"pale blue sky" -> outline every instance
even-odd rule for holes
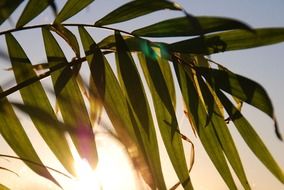
[[[284,47],[284,42],[280,44],[247,50],[227,52],[210,56],[212,59],[223,64],[235,72],[250,78],[262,84],[271,97],[282,134],[284,131],[284,92],[283,88],[284,76],[284,63],[283,59]],[[213,0],[180,0],[179,3],[190,13],[194,15],[224,16],[239,19],[254,27],[284,27],[284,1],[280,0],[253,0],[249,1],[245,0],[234,1],[230,0]],[[236,133],[232,126],[231,128],[239,146],[238,146],[250,181],[254,189],[258,190],[275,189],[282,189],[284,186],[273,177],[254,157]],[[199,143],[192,134],[188,134],[196,144],[196,164],[193,169],[192,173],[192,177],[197,190],[226,190],[227,188],[219,175],[214,169]],[[261,136],[265,138],[266,143],[280,165],[284,168],[284,144],[279,142],[274,135],[273,124],[271,120],[264,114],[252,108],[246,106],[244,111]],[[125,1],[121,0],[96,0],[93,5],[79,15],[78,19],[72,19],[66,22],[79,22],[92,23],[105,14]],[[29,46],[32,41],[31,51],[27,52],[31,59],[36,63],[43,61],[44,55],[42,51],[43,45],[38,31],[34,31],[31,39],[31,33],[27,32],[18,33],[16,36],[22,44]],[[147,25],[167,17],[180,16],[182,14],[171,11],[166,11],[164,12],[159,12],[121,24],[113,25],[116,27],[129,31],[133,30],[140,26]],[[48,23],[52,21],[51,12],[49,9],[46,14],[42,14],[39,18],[31,23],[32,24],[44,21]],[[178,118],[181,124],[184,130],[188,125],[180,110],[178,114]],[[97,29],[95,39],[99,40],[103,36],[105,31]],[[175,178],[166,171],[166,175],[171,184],[175,182]],[[1,152],[4,145],[4,141],[0,138]],[[7,68],[7,64],[1,64],[0,69]],[[2,74],[0,85],[5,84]],[[71,51],[67,49],[66,54],[70,56]],[[30,134],[35,132],[28,128]],[[32,138],[39,139],[37,134]],[[0,160],[0,164],[8,162]],[[3,175],[1,170],[0,175],[0,180]],[[5,148],[4,150],[8,153],[11,152]],[[1,36],[1,43],[3,43],[3,37]],[[9,27],[9,23],[3,26]],[[16,163],[14,168],[19,167]],[[20,187],[15,188],[20,190]]]

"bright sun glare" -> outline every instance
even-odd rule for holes
[[[133,168],[129,159],[121,145],[114,140],[104,137],[100,137],[102,138],[97,138],[99,159],[98,164],[96,170],[93,170],[85,159],[81,159],[78,155],[78,153],[75,157],[74,167],[77,173],[78,177],[74,181],[70,190],[76,190],[80,189],[89,190],[112,190],[137,189],[137,176]]]

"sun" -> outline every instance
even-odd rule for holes
[[[77,177],[72,184],[71,190],[76,190],[80,189],[89,190],[112,190],[139,189],[139,184],[138,180],[137,173],[133,167],[131,162],[127,154],[122,146],[115,140],[105,136],[98,136],[96,139],[99,159],[98,164],[96,169],[94,171],[86,160],[82,159],[78,156],[74,157],[75,160],[74,165],[75,170],[77,174]]]

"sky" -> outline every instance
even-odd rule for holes
[[[284,98],[284,92],[283,87],[284,77],[283,73],[284,69],[283,57],[284,47],[284,43],[274,45],[245,50],[220,53],[210,56],[213,60],[220,63],[229,68],[233,71],[256,81],[265,88],[272,100],[280,128],[280,130],[284,136]],[[211,0],[180,0],[179,3],[191,14],[198,16],[204,15],[213,16],[222,16],[239,19],[253,27],[284,27],[284,1],[280,0],[273,0],[269,1],[261,0],[253,0],[249,1],[243,0],[236,1],[220,0],[215,0],[213,4]],[[179,122],[182,129],[195,144],[196,156],[196,160],[191,175],[193,183],[197,190],[226,190],[227,188],[220,176],[215,170],[208,157],[199,142],[188,129],[190,129],[188,122],[182,113],[182,102],[178,101],[179,110],[177,116]],[[277,181],[253,155],[240,138],[233,126],[229,126],[236,141],[238,149],[250,182],[251,182],[253,189],[259,190],[272,189],[283,189],[284,185]],[[274,134],[273,123],[266,115],[249,106],[245,106],[244,111],[253,125],[268,147],[271,152],[282,168],[284,168],[284,143],[279,141]],[[0,167],[3,163],[19,173],[20,177],[17,177],[12,174],[0,171],[0,179],[7,180],[7,184],[12,185],[17,190],[30,188],[27,185],[37,186],[41,188],[43,183],[46,184],[46,189],[53,189],[52,184],[48,183],[43,179],[37,178],[26,168],[19,162],[11,161],[0,159]],[[107,1],[101,0],[96,0],[94,4],[85,11],[67,21],[71,23],[74,22],[92,23],[126,1],[120,0]],[[37,63],[42,62],[45,56],[42,51],[43,45],[38,31],[20,32],[15,35],[22,44],[31,48],[27,53],[32,62]],[[173,11],[164,11],[151,14],[142,18],[138,18],[121,24],[116,24],[112,26],[128,31],[131,31],[142,26],[151,24],[165,18],[171,17],[182,16],[181,14]],[[35,147],[38,151],[44,162],[57,168],[64,170],[56,161],[42,141],[30,122],[25,120],[27,133],[36,141]],[[168,159],[163,151],[160,151],[164,161],[163,167],[168,185],[176,183],[176,177],[171,174]],[[40,22],[44,22],[48,23],[52,22],[51,10],[47,10],[46,12],[30,23],[30,25]],[[95,30],[94,35],[96,41],[111,33],[103,30]],[[12,154],[11,150],[6,146],[2,138],[0,138],[1,153]],[[8,73],[0,76],[0,85],[6,84],[6,80]],[[10,23],[5,23],[0,29],[3,30],[10,27]],[[185,144],[186,155],[189,155],[190,148],[188,144]],[[0,69],[7,68],[8,63],[0,64]],[[19,178],[25,178],[20,183],[13,183]],[[67,48],[65,52],[67,56],[71,54],[71,50]],[[1,49],[3,46],[3,38],[1,35]],[[114,144],[111,143],[104,146],[111,146]],[[35,42],[29,47],[31,41]],[[123,154],[122,150],[117,154]],[[61,3],[57,6],[62,7]],[[23,8],[24,3],[19,9]],[[62,177],[56,176],[62,180]],[[46,157],[47,154],[51,156]]]

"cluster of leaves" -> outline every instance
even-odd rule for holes
[[[71,175],[76,175],[72,164],[73,158],[64,134],[68,132],[81,157],[86,159],[95,168],[98,159],[93,127],[104,108],[113,125],[117,136],[126,148],[135,166],[151,189],[166,189],[156,135],[157,129],[152,121],[156,119],[167,152],[179,180],[184,189],[193,189],[189,173],[191,166],[187,166],[182,141],[187,138],[180,133],[175,111],[176,107],[176,90],[181,90],[187,116],[193,131],[199,138],[211,160],[227,185],[231,189],[237,189],[229,167],[229,164],[245,189],[250,189],[235,143],[227,127],[228,121],[232,121],[245,142],[255,155],[277,179],[284,183],[284,176],[283,172],[249,122],[242,114],[240,104],[247,103],[269,115],[275,122],[275,130],[277,137],[281,139],[271,102],[266,92],[258,83],[234,73],[221,66],[213,67],[211,61],[205,56],[215,53],[256,47],[284,41],[284,28],[267,28],[253,29],[241,22],[233,19],[216,17],[198,17],[192,16],[174,2],[163,0],[150,1],[138,0],[128,2],[92,24],[68,24],[63,22],[75,15],[91,4],[94,0],[68,0],[58,14],[56,3],[52,0],[29,0],[19,18],[14,29],[0,32],[5,38],[8,49],[8,54],[17,85],[5,90],[0,89],[0,133],[18,156],[35,172],[59,185],[49,172],[47,167],[43,165],[26,134],[20,121],[14,110],[16,108],[28,114],[41,136],[60,162]],[[13,35],[14,33],[35,28],[40,28],[44,42],[45,52],[48,62],[43,64],[31,63],[21,45]],[[164,9],[184,12],[184,16],[167,20],[129,32],[104,26],[125,21]],[[7,20],[23,0],[4,0],[0,5],[0,24]],[[63,121],[59,120],[46,94],[46,90],[40,80],[47,77],[51,77],[57,105]],[[56,17],[53,23],[31,26],[25,26],[48,7],[52,8]],[[86,29],[99,28],[112,30],[114,34],[96,43]],[[65,40],[74,52],[74,56],[69,63],[54,35]],[[87,91],[81,81],[80,70],[81,64],[89,64],[90,78]],[[183,36],[187,39],[170,44],[151,41],[146,37],[176,37]],[[6,97],[16,91],[20,92],[23,103],[10,102]],[[145,85],[149,87],[156,114],[151,113],[149,102],[146,96]],[[114,54],[117,71],[115,73],[105,57],[106,54]],[[80,37],[76,37],[68,28],[77,27]],[[142,72],[138,71],[134,56],[138,56]],[[178,84],[173,83],[173,74],[178,78]],[[84,50],[85,55],[80,54],[80,44]],[[41,75],[34,71],[43,69]],[[147,84],[142,83],[142,74]],[[86,104],[90,104],[90,110],[86,109]],[[88,101],[83,100],[86,93]],[[6,188],[1,184],[0,189]]]

